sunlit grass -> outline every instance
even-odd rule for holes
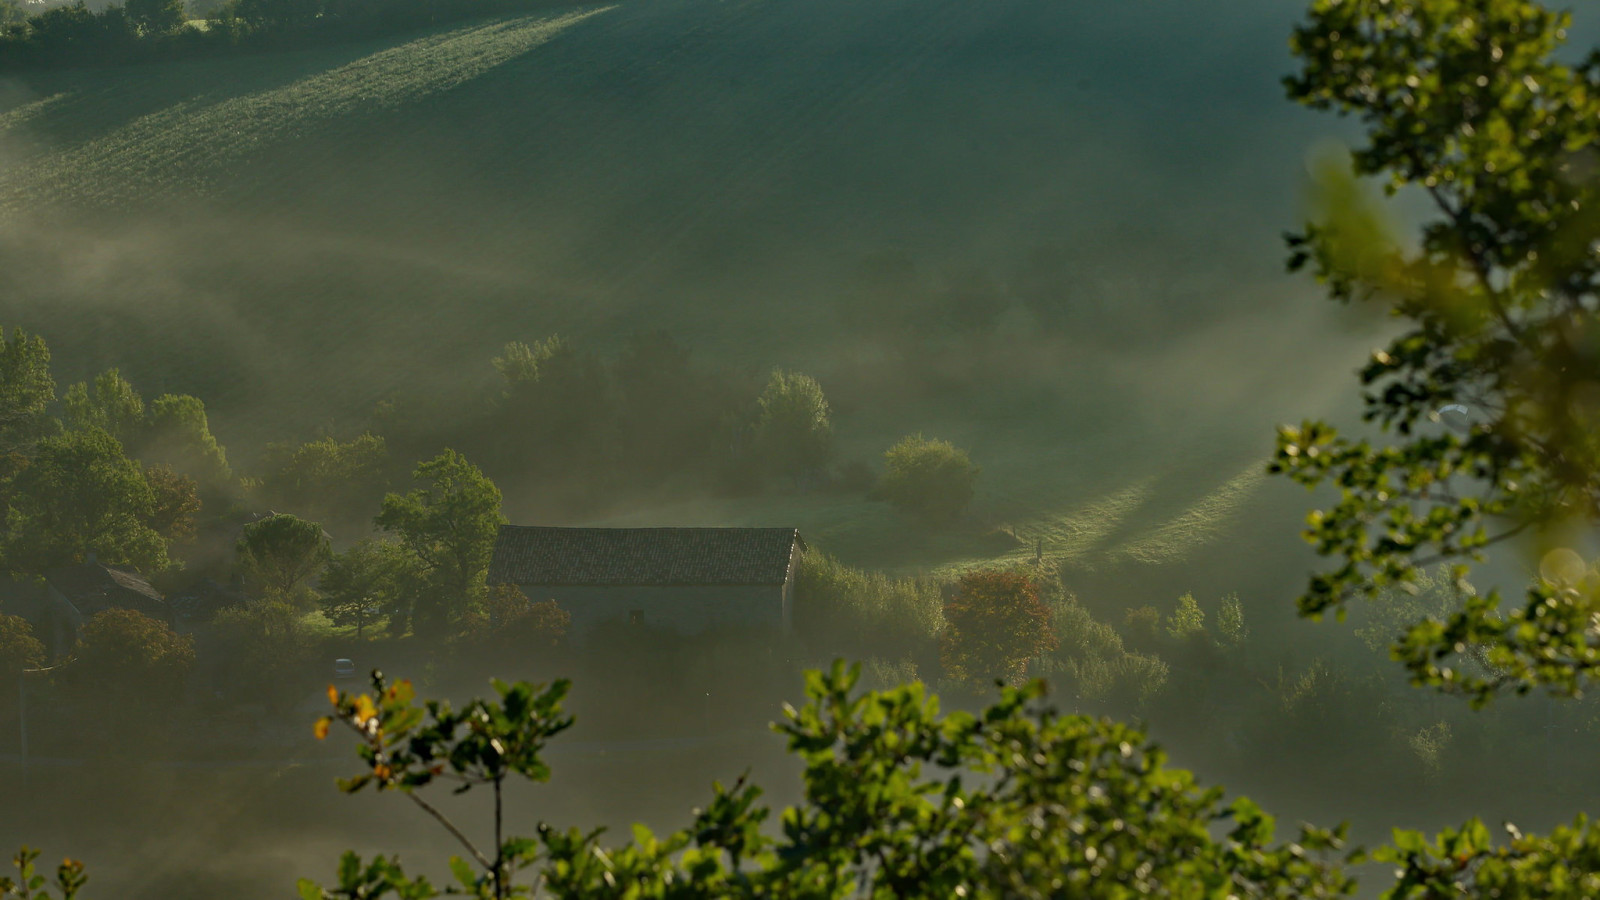
[[[237,166],[251,154],[334,121],[394,109],[455,88],[535,48],[577,24],[613,7],[593,7],[557,16],[520,16],[494,20],[423,37],[282,86],[228,97],[202,94],[140,117],[97,138],[50,153],[0,175],[0,204],[13,208],[40,199],[65,199],[79,202],[114,203],[157,193],[204,193],[219,178],[237,174]],[[0,137],[26,125],[54,106],[71,103],[71,96],[57,93],[0,115]]]
[[[1265,461],[1253,461],[1236,475],[1176,516],[1133,539],[1107,551],[1106,558],[1114,562],[1130,562],[1150,564],[1168,564],[1187,561],[1203,548],[1219,540],[1236,521],[1245,504],[1254,496],[1266,478]]]

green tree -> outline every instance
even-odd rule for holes
[[[448,450],[418,465],[413,478],[423,485],[406,494],[387,494],[375,524],[397,537],[418,562],[425,581],[413,612],[413,627],[425,633],[439,634],[483,600],[487,568],[499,526],[505,523],[499,490],[480,470],[455,450]]]
[[[130,565],[150,575],[171,567],[164,538],[148,524],[155,514],[155,498],[142,467],[123,453],[121,445],[105,431],[93,428],[73,431],[39,441],[32,461],[12,479],[6,525],[6,562],[13,571],[35,572],[84,560],[91,549],[106,563]]]
[[[898,898],[1161,897],[1318,898],[1349,896],[1355,884],[1337,862],[1343,833],[1303,827],[1295,843],[1276,843],[1273,820],[1245,798],[1224,806],[1221,789],[1200,789],[1188,772],[1168,768],[1163,753],[1130,727],[1040,708],[1041,685],[1009,690],[982,712],[941,715],[921,684],[858,695],[859,670],[836,664],[830,673],[807,673],[807,702],[774,727],[804,764],[802,801],[777,813],[778,828],[762,827],[773,816],[753,784],[716,785],[711,799],[684,829],[660,836],[636,825],[630,843],[604,847],[600,832],[542,826],[533,837],[505,836],[499,800],[511,779],[549,780],[545,749],[571,722],[561,708],[569,685],[495,684],[497,699],[473,701],[459,711],[437,701],[418,706],[409,682],[387,683],[375,675],[373,694],[332,693],[336,713],[315,725],[319,737],[337,720],[355,733],[363,769],[340,788],[396,791],[444,827],[464,853],[449,860],[454,892],[489,900],[532,894],[560,898]],[[346,853],[332,891],[302,880],[301,898],[368,897],[432,898],[443,894],[424,878],[407,875],[397,858]],[[486,832],[494,842],[474,838],[422,795],[440,781],[460,791],[488,789],[496,799]]]
[[[1041,601],[1033,581],[1022,573],[998,571],[976,571],[962,575],[944,609],[946,627],[941,644],[941,658],[947,674],[976,686],[997,679],[1014,681],[1022,675],[1027,662],[1056,648],[1058,640],[1052,628],[1049,608]]]
[[[292,604],[280,599],[269,599],[221,610],[213,621],[213,629],[223,663],[222,684],[231,697],[260,699],[276,712],[286,711],[305,698],[315,688],[315,680],[308,676],[314,645],[301,611]]]
[[[270,444],[263,458],[262,491],[265,501],[276,508],[286,508],[319,521],[367,519],[382,500],[386,485],[385,469],[388,454],[384,438],[376,435],[363,434],[343,443],[330,437],[299,444]]]
[[[1242,603],[1236,594],[1228,594],[1220,600],[1217,612],[1217,630],[1223,641],[1234,647],[1243,646],[1249,635]]]
[[[1317,0],[1291,42],[1301,68],[1285,82],[1293,100],[1361,118],[1367,136],[1347,167],[1331,166],[1320,189],[1318,218],[1291,239],[1290,268],[1310,267],[1338,301],[1381,303],[1404,328],[1361,372],[1367,418],[1388,439],[1347,438],[1322,421],[1282,428],[1272,469],[1307,485],[1338,484],[1339,501],[1311,515],[1308,539],[1335,564],[1313,578],[1299,605],[1305,615],[1342,612],[1348,600],[1412,581],[1434,560],[1457,561],[1460,605],[1446,620],[1415,622],[1395,649],[1417,681],[1466,692],[1481,704],[1500,688],[1578,691],[1600,663],[1588,624],[1600,605],[1594,596],[1542,578],[1528,587],[1523,603],[1506,606],[1499,590],[1468,594],[1465,567],[1495,543],[1569,522],[1593,523],[1600,515],[1600,357],[1591,351],[1600,332],[1600,258],[1590,250],[1600,233],[1600,184],[1589,174],[1600,133],[1600,53],[1568,65],[1558,55],[1570,18],[1527,0]],[[1415,251],[1403,248],[1349,176],[1381,176],[1387,192],[1413,188],[1434,206]],[[1472,422],[1446,429],[1439,411],[1453,403],[1470,408]],[[1483,647],[1490,672],[1459,664],[1469,647]]]
[[[1183,640],[1203,634],[1205,630],[1205,614],[1192,594],[1186,593],[1178,599],[1174,613],[1166,619],[1166,635],[1175,640]]]
[[[1571,17],[1526,0],[1316,0],[1290,44],[1301,68],[1285,81],[1292,100],[1361,119],[1366,138],[1349,159],[1324,164],[1314,222],[1290,238],[1290,269],[1310,268],[1338,302],[1381,304],[1402,328],[1361,370],[1365,416],[1382,437],[1351,438],[1316,420],[1281,429],[1272,468],[1309,487],[1337,485],[1338,501],[1311,514],[1306,537],[1333,566],[1313,577],[1299,604],[1303,616],[1340,615],[1355,598],[1376,599],[1395,589],[1426,590],[1428,565],[1448,561],[1447,596],[1427,599],[1443,615],[1410,622],[1391,650],[1417,683],[1462,693],[1481,706],[1505,689],[1578,695],[1600,669],[1600,646],[1592,639],[1600,595],[1565,536],[1600,519],[1600,359],[1600,254],[1600,183],[1593,174],[1600,137],[1600,51],[1567,64],[1559,54]],[[1430,839],[1401,830],[1377,858],[1396,865],[1395,900],[1456,896],[1579,897],[1596,893],[1600,833],[1583,817],[1546,837],[1525,836],[1509,826],[1511,843],[1496,848],[1479,820]],[[1483,561],[1489,547],[1523,536],[1545,557],[1520,604],[1469,584],[1470,563]],[[1433,205],[1415,249],[1405,248],[1354,178],[1381,177],[1386,192],[1412,191]],[[1468,409],[1467,422],[1443,419],[1452,404]]]
[[[141,34],[146,36],[171,34],[183,26],[186,20],[185,6],[183,0],[126,0],[124,10],[129,20]]]
[[[878,494],[902,511],[940,524],[958,518],[971,502],[979,468],[973,465],[967,453],[947,441],[925,438],[919,433],[904,438],[885,452],[886,471],[878,487]]]
[[[325,616],[337,626],[357,626],[359,636],[366,626],[373,623],[375,615],[403,618],[413,598],[415,586],[421,575],[417,559],[398,543],[366,539],[330,559],[319,581],[320,603]]]
[[[279,600],[294,601],[298,589],[318,573],[331,557],[330,542],[320,525],[288,514],[276,514],[246,525],[236,546],[240,569],[249,578],[257,582],[266,596]]]
[[[1050,670],[1063,672],[1070,688],[1081,703],[1108,703],[1119,712],[1142,707],[1155,697],[1167,683],[1171,668],[1153,654],[1128,651],[1120,634],[1109,624],[1098,621],[1073,597],[1049,603],[1052,628],[1057,638],[1057,645],[1050,658]]]
[[[0,451],[8,451],[30,444],[49,430],[48,407],[55,401],[55,383],[50,371],[50,355],[47,345],[41,337],[29,335],[18,327],[8,335],[0,326]]]
[[[79,382],[69,387],[63,399],[64,421],[69,429],[80,430],[98,429],[107,432],[125,446],[137,446],[143,441],[145,426],[145,404],[138,392],[120,373],[118,369],[112,368],[95,377],[92,383]]]
[[[758,410],[753,433],[753,447],[766,463],[779,473],[798,477],[824,469],[833,455],[833,432],[830,407],[819,383],[809,375],[774,370],[765,388],[757,400]]]
[[[0,674],[13,675],[24,669],[36,667],[42,664],[47,654],[43,644],[35,635],[29,622],[20,616],[0,614]]]
[[[137,455],[154,465],[164,465],[195,479],[201,484],[212,488],[226,485],[232,477],[225,450],[211,433],[204,403],[194,396],[169,394],[157,397],[150,405],[142,442],[137,449]]]

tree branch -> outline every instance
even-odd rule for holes
[[[434,807],[413,792],[407,791],[406,796],[437,821],[459,841],[472,855],[483,868],[492,869],[494,865],[476,847],[450,820]]]

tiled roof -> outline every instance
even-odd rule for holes
[[[800,538],[794,528],[730,528],[702,527],[620,528],[585,528],[505,525],[500,528],[488,574],[490,584],[571,585],[778,585],[787,581],[792,553]]]
[[[81,612],[87,616],[111,607],[128,607],[153,615],[162,616],[166,615],[166,605],[162,596],[141,576],[135,572],[116,567],[86,562],[54,570],[46,574],[46,579]]]

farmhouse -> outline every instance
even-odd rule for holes
[[[114,608],[132,609],[170,624],[173,618],[170,606],[146,579],[131,569],[100,564],[91,553],[89,561],[51,570],[42,577],[31,579],[0,579],[0,613],[18,615],[30,622],[52,660],[64,658],[75,643],[80,627],[97,613]]]
[[[768,626],[785,631],[791,622],[796,564],[805,546],[796,529],[711,527],[585,528],[506,525],[500,528],[489,569],[489,584],[515,584],[533,601],[555,600],[572,618],[571,633],[579,637],[606,621],[656,625],[688,634],[723,625]]]

